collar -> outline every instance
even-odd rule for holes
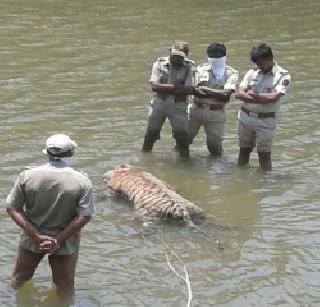
[[[265,75],[272,74],[270,75],[275,75],[277,71],[279,66],[278,66],[277,62],[274,62],[273,65],[272,69],[265,74]],[[261,70],[258,70],[258,74],[263,74]]]
[[[278,66],[277,62],[274,62],[272,70],[272,74],[275,75],[277,71],[279,66]]]
[[[49,160],[48,166],[49,165],[55,167],[61,168],[64,167],[68,167],[63,161],[59,160]]]

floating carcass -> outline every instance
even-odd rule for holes
[[[163,219],[189,220],[195,217],[203,217],[203,211],[197,206],[180,195],[171,187],[163,181],[155,177],[150,173],[139,170],[130,165],[121,165],[105,173],[106,183],[108,187],[126,198],[133,203],[134,208],[142,211],[145,216],[156,217]]]

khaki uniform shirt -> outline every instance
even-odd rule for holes
[[[252,90],[255,94],[265,93],[269,93],[274,90],[278,93],[285,94],[287,87],[290,83],[291,77],[288,71],[282,68],[276,63],[275,63],[272,70],[265,74],[257,69],[250,69],[246,74],[239,86],[249,90]],[[259,113],[278,112],[280,111],[280,98],[277,102],[273,103],[264,104],[248,103],[244,102],[243,105],[246,109],[250,111]]]
[[[225,89],[236,90],[236,86],[238,82],[239,76],[239,72],[226,64],[225,77],[221,80],[217,80],[213,74],[211,66],[207,63],[201,64],[203,65],[198,65],[195,74],[195,85],[201,85],[206,86],[213,89]],[[212,98],[202,98],[194,97],[194,103],[204,103],[209,104],[222,103],[216,99]]]
[[[39,232],[53,237],[66,228],[73,219],[78,216],[86,216],[91,217],[94,211],[92,189],[92,184],[88,177],[80,172],[68,167],[63,167],[61,162],[52,162],[52,163],[33,168],[22,172],[18,177],[13,188],[7,198],[7,207],[13,207],[19,211],[23,211],[26,218]],[[78,251],[80,242],[80,231],[65,240],[55,254],[65,255],[72,254]],[[40,253],[37,244],[23,232],[20,237],[20,246],[35,253]]]
[[[196,67],[196,62],[193,60],[189,58],[186,58],[185,61],[186,62],[190,65],[192,72],[192,76],[194,82]]]
[[[193,84],[193,75],[192,62],[188,59],[184,61],[183,66],[177,69],[172,67],[170,60],[170,56],[166,57],[162,57],[158,58],[156,62],[153,65],[152,72],[149,82],[155,82],[165,84],[179,85],[192,86]],[[164,95],[162,99],[157,95],[154,96],[153,101],[159,100],[164,100],[170,102],[175,102],[175,95]]]

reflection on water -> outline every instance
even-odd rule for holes
[[[319,23],[320,2],[313,0],[247,1],[186,1],[182,3],[169,1],[115,1],[35,1],[28,3],[18,1],[2,1],[0,16],[0,96],[2,108],[0,114],[1,169],[0,188],[3,203],[17,173],[26,166],[46,162],[40,151],[48,135],[59,132],[69,133],[80,145],[76,158],[76,167],[89,173],[94,183],[96,207],[96,216],[84,230],[76,280],[75,306],[186,306],[187,290],[184,282],[172,273],[167,265],[161,239],[164,234],[168,244],[184,260],[189,272],[195,306],[225,305],[230,306],[266,306],[270,305],[315,306],[319,304],[319,209],[319,116],[318,106],[319,94]],[[227,108],[228,113],[225,140],[225,157],[218,161],[208,159],[203,133],[198,136],[191,149],[192,159],[187,163],[176,160],[170,126],[166,124],[152,154],[144,155],[139,151],[145,126],[150,93],[148,82],[151,66],[156,57],[166,55],[171,44],[177,38],[189,41],[191,49],[191,57],[198,62],[205,60],[205,47],[214,39],[227,45],[229,63],[243,75],[250,65],[248,53],[253,44],[264,41],[272,45],[277,62],[291,72],[293,81],[283,105],[273,151],[273,171],[269,175],[257,171],[258,160],[254,153],[249,167],[239,171],[235,163],[237,153],[236,116],[239,105],[233,98]],[[198,205],[206,212],[207,220],[197,224],[201,231],[189,226],[146,223],[130,209],[125,201],[115,198],[112,192],[106,190],[101,176],[107,170],[121,163],[129,163],[152,173],[175,187],[178,192]],[[32,281],[16,293],[7,286],[13,266],[17,243],[18,230],[6,215],[5,210],[1,210],[0,283],[0,306],[56,306],[56,298],[52,287],[49,267],[46,260],[41,263]],[[224,249],[220,249],[200,231],[219,239]]]

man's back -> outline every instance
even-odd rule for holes
[[[69,167],[56,167],[49,164],[46,164],[23,172],[20,176],[20,183],[23,188],[26,204],[25,213],[27,218],[38,227],[45,228],[63,228],[77,215],[78,203],[85,195],[91,186],[90,180],[86,176],[75,170]]]
[[[7,199],[8,203],[13,205],[18,210],[24,210],[25,218],[41,232],[47,235],[53,236],[60,232],[77,216],[90,216],[93,214],[92,191],[92,184],[88,177],[70,167],[63,167],[61,163],[56,162],[32,168],[23,172],[19,175],[14,187]],[[69,253],[78,249],[80,234],[76,233],[65,241],[62,247],[63,253]],[[23,233],[21,239],[21,243],[24,248],[37,252],[37,248],[30,238]]]

